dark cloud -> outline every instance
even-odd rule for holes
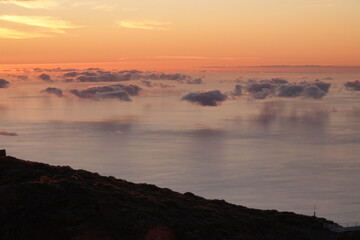
[[[95,76],[99,75],[95,72],[94,72],[84,71],[86,72],[81,72],[77,75],[90,76]],[[112,73],[110,72],[105,72],[108,73]],[[104,72],[103,72],[104,74],[106,73]]]
[[[355,80],[353,81],[349,81],[344,84],[344,86],[347,88],[345,89],[356,91],[360,91],[360,82],[359,80]]]
[[[131,101],[129,95],[133,96],[138,95],[138,94],[141,89],[141,88],[135,85],[134,85],[113,84],[115,85],[102,86],[96,87],[92,87],[81,90],[74,89],[70,91],[73,94],[81,98],[88,98],[96,100],[102,99],[113,98],[118,99],[122,101]]]
[[[263,89],[275,90],[273,89],[277,86],[269,82],[265,82],[265,81],[263,82],[252,82],[247,85],[246,90],[251,94],[263,91]]]
[[[199,104],[203,106],[218,106],[219,103],[226,100],[227,96],[219,91],[220,90],[214,90],[212,91],[200,92],[194,93],[190,93],[182,97],[183,100],[185,100]]]
[[[82,72],[76,79],[77,81],[82,82],[114,82],[127,81],[131,80],[130,76],[118,74],[119,73],[103,72],[99,74],[92,72]]]
[[[142,72],[139,76],[142,78],[146,79],[155,80],[170,80],[177,81],[192,80],[192,78],[191,76],[180,73],[171,73],[153,72]]]
[[[266,88],[262,89],[260,91],[252,93],[252,97],[256,99],[265,99],[270,96],[271,96],[272,92],[270,89]]]
[[[49,87],[45,89],[40,92],[46,93],[53,94],[59,97],[63,97],[63,91],[61,89],[52,87]]]
[[[3,136],[18,136],[18,134],[14,132],[2,131],[0,131],[0,135]]]
[[[79,74],[80,73],[76,72],[72,71],[74,72],[68,72],[63,74],[64,79],[65,78],[69,78],[78,76]]]
[[[301,95],[304,90],[305,86],[301,85],[293,84],[288,84],[284,85],[279,85],[276,90],[276,96],[281,97],[296,97],[301,96]]]
[[[10,83],[10,82],[4,79],[0,79],[0,88],[8,88],[8,87]]]
[[[236,85],[235,86],[235,87],[232,93],[231,94],[231,95],[236,96],[241,96],[243,95],[243,91],[244,87],[242,85],[238,84]]]
[[[72,71],[67,72],[63,69],[43,69],[39,68],[34,70],[39,71],[44,71],[48,70],[50,72],[58,71],[59,72],[66,72],[61,76],[64,78],[73,78],[77,81],[82,82],[116,82],[136,80],[165,80],[178,81],[183,83],[194,84],[198,84],[202,83],[202,78],[195,78],[195,79],[188,75],[180,73],[168,73],[149,71],[130,70],[112,71],[108,71],[98,68],[89,68],[82,71],[75,71],[75,69],[67,69]]]
[[[284,84],[288,83],[288,80],[281,78],[273,78],[269,80],[271,83],[278,84]]]
[[[331,84],[329,83],[324,82],[317,80],[313,83],[313,84],[326,93],[328,93],[331,86]]]
[[[274,78],[269,80],[251,81],[248,84],[245,89],[251,96],[257,99],[264,99],[271,96],[291,98],[298,97],[310,98],[319,99],[323,98],[329,91],[331,84],[317,80],[313,82],[289,83],[287,80],[279,78]]]
[[[48,74],[43,73],[38,76],[41,80],[42,80],[46,82],[53,82],[53,80],[52,80],[50,75]]]

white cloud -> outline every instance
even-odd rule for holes
[[[170,25],[170,23],[151,20],[142,21],[124,20],[121,20],[117,21],[117,24],[122,27],[132,29],[152,30],[168,30],[170,29],[166,26]]]
[[[81,27],[76,25],[75,25],[69,22],[55,17],[45,16],[30,16],[8,15],[0,15],[0,20],[27,25],[32,26],[44,28],[51,32],[60,33],[64,34],[66,29],[73,29]]]
[[[4,28],[0,28],[0,38],[17,39],[23,39],[36,38],[49,37],[51,36],[44,33],[31,32],[15,30],[13,29]]]

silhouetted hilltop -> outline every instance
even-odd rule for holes
[[[147,184],[136,184],[110,177],[105,177],[82,170],[74,170],[69,167],[57,167],[44,164],[20,160],[12,157],[0,157],[0,240],[28,239],[49,240],[72,239],[77,240],[144,239],[148,240],[199,239],[209,240],[214,239],[260,240],[281,239],[293,240],[308,239],[350,239],[349,237],[341,238],[335,234],[323,229],[323,224],[328,220],[285,212],[256,210],[228,203],[222,200],[208,200],[190,193],[181,194],[170,190]]]

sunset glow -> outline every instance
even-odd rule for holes
[[[240,66],[257,65],[276,65],[280,64],[299,65],[360,65],[360,15],[360,2],[355,0],[342,1],[338,0],[298,0],[289,2],[283,0],[267,1],[263,0],[253,1],[240,1],[230,0],[225,3],[220,1],[167,1],[163,0],[153,1],[119,1],[110,0],[98,2],[60,0],[56,1],[48,0],[22,1],[10,0],[0,0],[0,37],[1,55],[0,64],[102,62],[134,61],[134,59],[144,59],[148,62],[181,59],[185,67],[208,65],[236,65]],[[195,60],[191,65],[183,62],[188,59]]]

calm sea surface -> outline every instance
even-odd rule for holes
[[[310,80],[327,78],[330,74],[318,73],[265,74],[257,73],[240,74],[232,73],[206,74],[205,84],[195,85],[166,82],[175,86],[167,89],[145,87],[140,96],[132,97],[132,102],[109,100],[96,101],[76,98],[66,91],[75,88],[84,88],[92,84],[62,83],[49,84],[30,81],[13,81],[9,89],[0,89],[0,131],[13,132],[19,136],[0,136],[0,148],[6,148],[10,155],[29,160],[84,169],[140,183],[150,183],[182,192],[191,192],[209,198],[216,198],[253,208],[274,209],[312,215],[315,204],[317,215],[342,223],[360,221],[360,94],[345,90],[342,86],[345,81],[358,79],[360,74],[332,74],[330,93],[321,100],[314,100],[298,98],[271,98],[264,100],[256,100],[246,96],[227,100],[217,107],[204,107],[180,100],[183,95],[191,91],[220,89],[225,92],[233,89],[236,83],[223,80],[233,80],[240,76],[244,79],[256,78],[260,79],[281,76],[292,81]],[[41,90],[49,86],[56,86],[65,90],[66,96],[61,98],[42,94]]]

